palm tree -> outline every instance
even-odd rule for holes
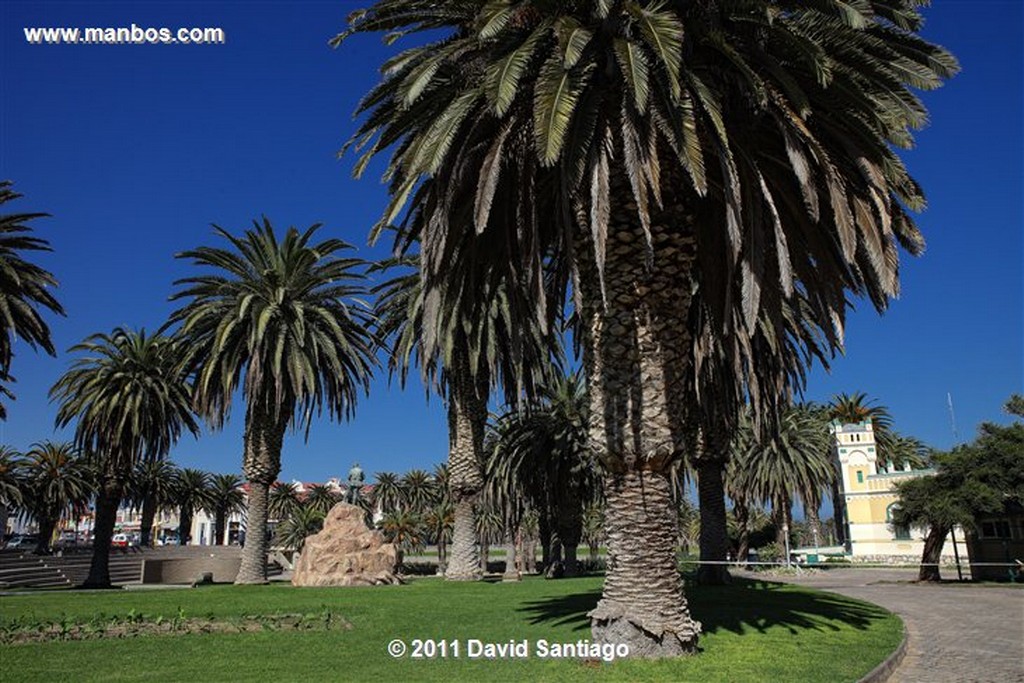
[[[138,462],[132,473],[128,487],[129,497],[135,505],[141,507],[141,545],[152,546],[152,531],[155,518],[159,511],[169,506],[172,502],[174,486],[177,479],[178,469],[174,464],[165,459]]]
[[[182,348],[175,340],[161,334],[147,335],[144,329],[137,331],[116,328],[110,335],[94,334],[70,350],[83,353],[50,390],[51,397],[59,402],[56,423],[61,428],[75,421],[75,444],[95,458],[97,470],[97,493],[92,562],[85,587],[109,588],[109,549],[118,509],[133,469],[138,462],[162,459],[185,431],[197,435],[199,427],[191,410],[192,386],[182,365]]]
[[[401,567],[406,552],[421,548],[424,543],[424,530],[421,518],[406,509],[401,509],[385,514],[379,525],[386,541],[395,545],[397,553],[397,564]]]
[[[445,395],[449,425],[448,493],[455,511],[451,561],[446,568],[447,580],[480,580],[479,549],[476,544],[474,509],[483,487],[483,445],[489,390],[499,379],[509,401],[516,402],[521,392],[530,393],[536,375],[556,342],[547,329],[529,323],[510,328],[508,314],[511,289],[506,278],[479,278],[472,268],[472,255],[466,263],[453,262],[449,267],[450,293],[441,309],[435,300],[425,296],[420,273],[420,255],[405,255],[379,263],[375,268],[383,273],[397,269],[400,273],[375,288],[381,338],[391,339],[389,370],[398,375],[403,386],[412,362],[418,361],[425,382]]]
[[[564,553],[563,575],[574,576],[577,572],[576,550],[582,536],[584,508],[601,495],[600,465],[590,456],[587,431],[588,396],[580,373],[573,373],[550,379],[538,388],[538,398],[521,410],[514,410],[501,417],[496,427],[495,445],[487,466],[488,478],[504,483],[500,486],[508,499],[518,495],[527,499],[519,505],[520,514],[528,505],[541,511],[552,524],[557,540],[551,563],[562,561],[558,552]]]
[[[401,481],[401,486],[404,496],[404,505],[415,514],[422,515],[436,502],[436,487],[430,475],[425,470],[413,469],[404,474]]]
[[[299,505],[291,509],[287,517],[276,529],[275,543],[279,545],[301,553],[306,539],[322,530],[325,515],[319,509],[305,505]]]
[[[479,571],[486,575],[489,561],[490,546],[501,543],[505,534],[504,520],[500,510],[495,507],[494,502],[486,494],[478,498],[478,506],[475,517],[475,529],[480,550]],[[514,553],[508,558],[514,562]]]
[[[302,232],[292,226],[280,240],[266,218],[238,238],[215,226],[216,233],[229,242],[231,249],[203,247],[178,254],[209,272],[177,281],[183,287],[171,298],[188,302],[171,315],[188,347],[187,366],[196,373],[194,406],[216,428],[228,418],[234,394],[240,383],[245,404],[243,472],[249,483],[247,520],[248,534],[236,583],[266,583],[268,494],[280,471],[283,437],[288,426],[309,428],[314,414],[326,409],[333,419],[351,418],[360,390],[367,391],[373,365],[375,340],[367,327],[373,319],[357,297],[362,294],[360,260],[339,256],[351,246],[336,238],[313,243],[319,223]]]
[[[916,0],[798,3],[769,0],[674,3],[646,0],[583,3],[426,3],[415,0],[379,0],[356,14],[334,44],[357,32],[428,33],[429,41],[386,62],[383,79],[361,103],[367,117],[353,139],[366,150],[356,173],[377,153],[388,149],[391,200],[370,238],[397,222],[422,243],[424,297],[444,311],[452,298],[451,267],[472,252],[482,273],[515,273],[514,282],[537,296],[511,297],[510,320],[527,321],[551,315],[573,294],[587,374],[591,450],[605,465],[610,566],[601,602],[591,614],[596,641],[626,642],[652,656],[694,651],[699,627],[689,616],[674,558],[669,472],[701,427],[687,410],[698,402],[687,380],[696,350],[687,312],[696,280],[719,335],[747,345],[759,313],[775,315],[798,288],[807,295],[814,320],[840,334],[850,293],[867,296],[880,311],[898,290],[898,244],[918,254],[924,243],[907,211],[923,207],[921,192],[890,145],[906,146],[927,115],[911,88],[935,88],[958,69],[951,55],[915,36],[922,20]]]
[[[192,468],[183,468],[177,474],[173,492],[173,501],[179,510],[179,520],[178,539],[180,545],[190,545],[192,523],[195,512],[204,509],[212,509],[214,505],[211,474],[207,472]]]
[[[826,417],[813,406],[795,406],[783,415],[779,432],[769,435],[760,434],[749,421],[735,443],[734,456],[730,464],[731,487],[745,506],[750,502],[771,502],[779,539],[783,538],[786,529],[792,527],[792,505],[795,499],[801,499],[808,511],[817,511],[821,501],[821,491],[832,483],[835,471],[832,463]]]
[[[9,446],[0,446],[0,546],[6,541],[7,524],[11,511],[21,505],[24,501],[22,490],[24,486],[22,475],[25,464],[22,454]]]
[[[34,444],[26,454],[22,473],[24,485],[23,494],[23,505],[39,526],[39,538],[35,554],[48,554],[56,526],[63,516],[76,507],[84,506],[94,492],[93,473],[89,462],[71,442],[42,441]]]
[[[442,577],[445,573],[447,560],[447,547],[451,540],[454,518],[453,509],[451,503],[445,499],[435,505],[427,511],[423,518],[424,526],[428,539],[433,540],[437,547],[438,555],[438,572]]]
[[[38,347],[53,357],[55,353],[49,328],[39,312],[43,309],[64,316],[64,310],[49,290],[58,284],[52,273],[24,259],[24,252],[46,252],[52,250],[46,240],[30,236],[31,231],[28,222],[48,215],[43,213],[0,215],[0,382],[14,381],[10,374],[15,338],[21,338],[34,349]],[[0,181],[0,206],[22,196],[11,189],[11,181]],[[5,387],[0,387],[0,394],[8,398],[14,398]],[[4,404],[0,401],[0,419],[7,419]]]
[[[591,503],[586,508],[583,515],[583,532],[582,536],[584,541],[588,546],[589,552],[589,559],[594,563],[598,558],[600,545],[604,540],[603,532],[604,524],[604,513],[602,507],[596,503]]]
[[[227,536],[227,522],[230,515],[244,509],[245,497],[241,486],[243,482],[236,474],[216,474],[211,477],[209,487],[209,509],[214,513],[216,530],[215,541],[216,545],[225,545]]]
[[[296,508],[302,505],[302,503],[297,484],[293,483],[276,482],[269,491],[269,502],[268,509],[270,518],[281,521],[286,520]]]
[[[326,517],[327,513],[341,500],[341,496],[328,486],[323,484],[315,484],[310,486],[305,495],[305,506],[313,509],[321,514],[321,516]]]
[[[397,512],[403,508],[404,492],[399,475],[391,472],[379,472],[375,475],[375,482],[372,492],[374,506],[385,516]]]

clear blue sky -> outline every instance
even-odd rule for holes
[[[39,439],[70,437],[53,429],[54,410],[46,391],[69,365],[66,349],[89,334],[122,325],[156,328],[167,318],[172,281],[188,272],[173,253],[213,241],[210,222],[238,232],[263,213],[280,227],[324,222],[324,231],[358,245],[363,258],[383,257],[385,250],[366,247],[367,228],[380,213],[385,196],[374,167],[361,182],[350,179],[351,158],[338,161],[334,154],[353,130],[352,113],[359,97],[377,80],[376,68],[390,50],[369,36],[332,51],[326,44],[360,2],[29,2],[7,0],[0,5],[0,178],[11,179],[25,198],[3,210],[49,212],[34,227],[56,250],[38,259],[57,276],[68,317],[51,321],[59,358],[37,355],[20,342],[13,368],[17,398],[0,430],[0,441],[22,449]],[[934,120],[905,158],[929,195],[930,207],[920,219],[929,247],[922,259],[903,259],[903,296],[882,319],[863,301],[848,323],[848,355],[835,361],[832,375],[813,372],[807,398],[824,401],[837,392],[865,391],[890,407],[899,429],[940,448],[953,443],[946,398],[952,392],[960,436],[967,440],[982,419],[1000,419],[1000,405],[1011,392],[1022,390],[1022,255],[1022,164],[1022,24],[1020,0],[941,1],[927,11],[926,37],[950,48],[961,60],[964,72],[944,88],[924,96]],[[348,424],[317,424],[307,444],[296,434],[285,440],[283,478],[318,480],[345,473],[354,459],[371,472],[430,466],[446,458],[445,412],[436,398],[427,403],[418,382],[402,393],[381,377]],[[24,41],[23,26],[128,26],[132,25],[223,27],[227,44],[200,46],[33,46]],[[181,441],[171,454],[176,463],[218,471],[240,470],[242,412],[237,410],[224,432]]]

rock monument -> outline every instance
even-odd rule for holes
[[[365,526],[362,508],[346,503],[338,503],[328,512],[322,531],[307,538],[294,570],[292,582],[296,586],[351,586],[393,584],[402,583],[394,573],[397,563],[397,553],[394,545],[384,542],[382,534]]]

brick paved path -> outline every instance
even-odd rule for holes
[[[821,573],[775,579],[842,594],[883,606],[901,617],[908,631],[908,647],[905,658],[889,680],[898,683],[1024,683],[1024,588],[995,585],[942,584],[938,585],[902,583],[916,578],[916,570],[881,569],[832,569]]]

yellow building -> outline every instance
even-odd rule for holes
[[[898,504],[898,496],[895,489],[896,484],[909,479],[933,474],[933,469],[894,469],[877,447],[871,422],[867,421],[854,424],[843,424],[835,420],[829,428],[834,438],[833,445],[834,455],[841,477],[843,510],[836,510],[836,524],[845,523],[846,552],[855,560],[889,562],[898,561],[919,562],[922,554],[925,530],[892,525],[892,511]],[[948,536],[942,553],[952,558],[954,554],[952,541]],[[963,534],[958,532],[959,541],[963,542]]]

